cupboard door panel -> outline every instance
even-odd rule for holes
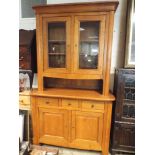
[[[113,142],[112,140],[113,144],[113,148],[112,149],[122,150],[132,152],[134,153],[135,149],[135,128],[134,124],[129,124],[121,123],[123,124],[119,123],[115,123],[114,125],[114,129]]]
[[[72,130],[71,141],[71,146],[85,149],[92,150],[101,150],[102,135],[103,127],[103,114],[99,113],[86,112],[74,111],[72,113]]]
[[[68,115],[67,111],[58,109],[51,109],[39,108],[39,122],[40,128],[39,126],[40,131],[40,135],[39,142],[44,143],[52,144],[54,145],[67,146],[68,144]]]
[[[43,36],[44,46],[43,50],[44,54],[44,72],[49,73],[52,71],[56,72],[57,73],[64,73],[69,72],[70,68],[70,40],[70,26],[71,28],[70,21],[70,17],[51,17],[53,18],[47,17],[49,18],[43,18]]]
[[[75,57],[74,55],[75,61],[74,71],[77,73],[82,73],[87,74],[88,71],[90,75],[91,74],[102,74],[103,56],[104,38],[105,20],[104,16],[94,15],[95,16],[75,16],[75,35],[74,39],[75,43],[74,47],[75,49]],[[102,45],[101,43],[102,41]]]

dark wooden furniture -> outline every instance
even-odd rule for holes
[[[36,73],[37,70],[36,63],[37,65],[36,60],[36,35],[35,30],[26,30],[20,29],[19,32],[19,72],[22,73],[27,73],[29,75],[30,79],[30,87],[31,89],[32,85],[33,74]]]
[[[33,76],[37,71],[36,54],[36,34],[35,30],[26,30],[20,29],[19,32],[19,73],[28,74],[30,83],[30,89],[32,88]],[[26,113],[24,123],[25,121],[25,125],[24,140],[31,142],[32,136],[32,132],[31,117],[30,98],[30,90],[21,90],[20,88],[19,99],[19,107],[20,111],[22,111]]]
[[[111,135],[111,149],[112,155],[119,154],[119,153],[127,155],[128,154],[134,154],[135,148],[135,70],[133,69],[118,69],[117,71],[116,69],[115,79],[114,90],[116,97],[116,103],[113,108],[113,117]]]

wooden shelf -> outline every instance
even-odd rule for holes
[[[44,91],[33,90],[31,94],[33,96],[37,96],[54,97],[60,97],[61,95],[61,98],[65,98],[78,99],[90,100],[103,101],[114,101],[115,99],[115,98],[110,92],[108,96],[105,96],[101,94],[97,91],[93,90],[86,90],[74,89],[70,89],[54,88],[47,88],[49,89],[44,89]]]
[[[100,41],[98,40],[80,40],[80,44],[81,42],[92,43],[98,43]]]
[[[65,56],[67,54],[63,53],[53,53],[51,52],[47,54],[52,55],[64,55]]]
[[[48,42],[55,42],[58,43],[56,42],[61,43],[65,43],[67,41],[63,40],[48,40]]]
[[[86,56],[84,55],[91,56],[98,56],[98,53],[97,55],[85,54],[80,54],[80,56]]]

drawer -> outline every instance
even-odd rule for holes
[[[57,98],[49,98],[39,97],[38,100],[38,105],[42,107],[51,106],[59,106],[59,99]]]
[[[91,101],[82,101],[82,109],[96,110],[104,110],[104,103],[103,102]]]
[[[62,107],[67,108],[78,108],[79,107],[78,102],[78,100],[66,99],[62,99]]]
[[[19,104],[24,106],[25,104],[25,106],[30,105],[30,96],[24,96],[20,95],[19,98]]]

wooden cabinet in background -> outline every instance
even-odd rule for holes
[[[35,30],[26,30],[20,29],[19,32],[19,69],[28,70],[32,70],[30,71],[36,72],[36,34]]]
[[[111,136],[111,147],[112,155],[119,154],[117,153],[128,154],[135,154],[135,70],[133,69],[118,69],[117,71],[116,69],[115,82],[115,90],[114,90],[116,97],[116,103],[114,107],[113,108],[113,116]]]
[[[44,5],[34,6],[33,8],[36,14],[37,49],[38,81],[38,90],[33,90],[31,94],[34,142],[36,144],[42,143],[66,147],[73,148],[102,151],[102,155],[108,155],[109,151],[109,144],[111,120],[112,103],[116,98],[109,92],[110,78],[110,70],[111,58],[112,40],[114,16],[118,3],[118,1],[114,1],[110,2],[98,2],[84,3],[62,4]]]
[[[26,30],[20,29],[19,32],[19,72],[22,73],[26,74],[26,72],[29,76],[30,80],[30,89],[32,86],[33,74],[36,73],[37,69],[36,52],[36,31],[34,30]]]

